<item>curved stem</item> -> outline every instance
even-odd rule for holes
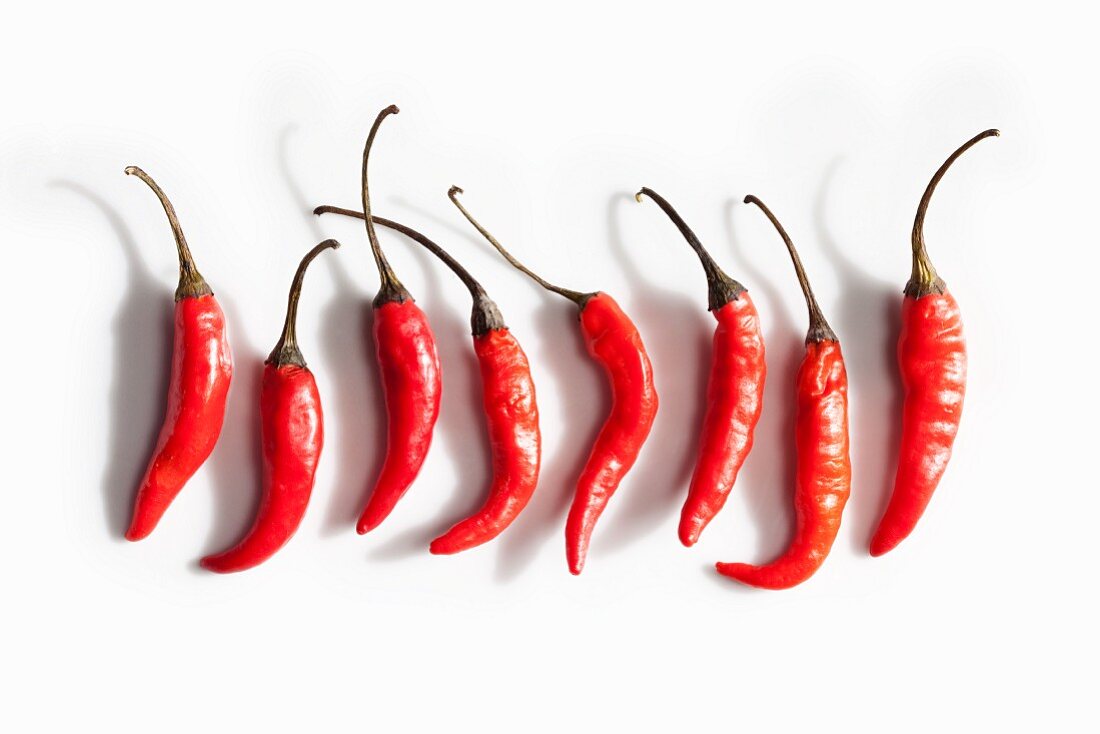
[[[584,293],[560,287],[548,282],[521,263],[504,248],[489,231],[484,228],[466,209],[458,199],[458,194],[465,193],[459,186],[452,186],[448,192],[448,197],[485,239],[514,267],[527,275],[545,289],[563,296],[571,300],[581,308],[595,294],[589,293]]]
[[[768,218],[781,236],[791,256],[799,283],[804,294],[809,314],[810,323],[806,341],[810,342],[833,341],[839,341],[835,333],[829,325],[821,311],[804,270],[804,268],[794,244],[782,225],[766,205],[754,195],[747,195],[743,202],[754,204],[760,208]]]
[[[376,308],[388,302],[403,302],[412,298],[398,279],[380,247],[372,221],[368,180],[368,167],[369,155],[378,130],[383,120],[391,114],[396,114],[400,111],[396,105],[390,105],[379,113],[370,130],[364,148],[362,160],[362,202],[368,236],[381,281],[381,287],[373,303]]]
[[[289,294],[287,311],[281,336],[266,362],[278,366],[290,364],[305,367],[305,362],[298,347],[296,336],[296,320],[299,300],[306,270],[311,262],[322,252],[327,249],[336,249],[340,247],[340,243],[334,239],[328,239],[316,245],[302,259],[293,278]]]
[[[726,274],[718,265],[683,219],[667,200],[649,188],[643,187],[634,197],[641,204],[643,194],[647,196],[658,205],[677,227],[691,248],[695,251],[701,262],[708,281],[708,310],[718,310],[731,301],[735,300],[746,290],[743,285]]]
[[[985,138],[1000,136],[998,129],[988,129],[970,139],[951,154],[935,173],[927,186],[918,206],[912,232],[912,242],[913,262],[911,278],[905,289],[906,296],[919,297],[934,293],[942,294],[945,289],[945,283],[938,275],[927,254],[923,231],[925,218],[932,195],[938,184],[953,163],[970,148]]]
[[[474,301],[474,313],[472,319],[474,336],[481,335],[491,330],[505,328],[504,322],[495,304],[488,296],[482,285],[456,260],[443,248],[416,230],[389,219],[372,216],[374,223],[399,232],[426,248],[452,270],[468,289]],[[363,213],[349,209],[327,205],[315,207],[313,214],[317,215],[333,213],[360,219],[366,219]]]
[[[161,188],[147,173],[137,166],[129,166],[124,170],[125,174],[136,176],[146,184],[157,196],[166,214],[175,239],[178,253],[180,275],[175,297],[177,301],[187,297],[197,297],[212,294],[212,290],[196,267],[173,205]]]

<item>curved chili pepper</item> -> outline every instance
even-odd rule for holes
[[[575,576],[582,571],[594,526],[623,478],[633,465],[651,429],[658,405],[650,360],[635,325],[610,296],[601,292],[584,293],[555,286],[521,264],[464,208],[457,197],[463,190],[452,186],[448,196],[472,225],[514,266],[544,288],[567,298],[579,306],[581,330],[589,353],[603,368],[610,384],[612,395],[611,411],[599,433],[578,482],[575,495],[566,524],[566,549],[569,568]]]
[[[481,285],[468,271],[441,247],[417,231],[396,222],[373,216],[375,223],[398,231],[422,245],[444,262],[459,278],[470,292],[473,299],[471,321],[475,352],[478,358],[482,380],[484,408],[488,421],[493,470],[493,478],[486,502],[480,509],[431,543],[430,550],[433,554],[453,554],[488,542],[505,530],[527,505],[537,485],[541,456],[541,438],[535,390],[526,355],[505,324],[497,307]],[[362,219],[362,213],[331,206],[322,206],[314,209],[314,214],[337,213]]]
[[[174,343],[166,413],[152,457],[137,493],[131,523],[124,536],[131,541],[143,539],[151,533],[173,500],[212,452],[221,432],[233,367],[226,331],[225,317],[210,287],[196,267],[173,206],[165,194],[150,176],[137,166],[125,168],[125,174],[136,176],[151,188],[164,208],[176,242],[180,274],[175,296]]]
[[[912,233],[912,275],[905,288],[902,309],[902,326],[898,346],[898,360],[905,394],[898,467],[891,499],[870,544],[870,555],[880,556],[893,549],[912,532],[927,506],[942,477],[950,458],[961,417],[966,384],[967,356],[959,307],[932,265],[925,247],[923,225],[932,194],[949,167],[968,149],[985,138],[999,135],[999,130],[989,129],[975,136],[954,152],[934,174],[919,203]]]
[[[306,270],[311,262],[324,250],[341,246],[338,241],[329,239],[315,246],[300,262],[291,286],[286,317],[280,339],[265,362],[261,390],[261,437],[263,452],[264,488],[258,513],[251,528],[235,546],[221,553],[208,556],[199,561],[202,567],[219,574],[247,570],[267,560],[286,544],[298,529],[305,512],[314,484],[314,478],[322,449],[324,433],[321,401],[315,380],[298,347],[296,336],[297,307]]]
[[[369,133],[362,158],[362,201],[368,235],[381,280],[381,287],[373,302],[374,316],[373,328],[388,417],[386,454],[380,474],[357,525],[357,532],[364,534],[381,524],[418,475],[429,450],[441,400],[441,374],[435,340],[426,316],[393,272],[378,242],[371,215],[367,174],[369,154],[379,126],[386,117],[400,110],[392,105],[379,113]]]
[[[708,307],[718,322],[713,341],[711,369],[707,389],[707,404],[700,439],[699,456],[681,516],[679,538],[687,548],[695,544],[706,526],[724,506],[739,472],[753,445],[753,433],[761,413],[766,370],[764,344],[757,310],[745,287],[722,271],[683,219],[665,199],[651,189],[643,188],[635,195],[638,202],[644,194],[652,199],[674,223],[701,261],[708,283]]]
[[[796,528],[794,538],[785,552],[771,563],[758,566],[740,563],[717,563],[719,573],[749,585],[770,589],[790,588],[810,578],[826,559],[840,526],[843,510],[850,493],[851,473],[848,429],[847,376],[839,342],[820,310],[792,241],[774,215],[759,199],[750,195],[744,201],[760,207],[784,240],[792,259],[808,307],[810,324],[806,339],[806,352],[797,376],[796,438],[797,466],[795,499]]]

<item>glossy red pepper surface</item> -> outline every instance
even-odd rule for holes
[[[373,331],[378,363],[380,368],[387,415],[387,445],[382,469],[357,526],[361,534],[374,529],[385,519],[419,474],[431,444],[435,424],[439,415],[441,396],[441,370],[433,334],[425,314],[411,299],[402,302],[391,301],[375,307]]]
[[[796,385],[796,483],[794,503],[796,525],[793,539],[781,556],[767,564],[716,563],[717,572],[746,584],[767,589],[786,589],[801,583],[811,577],[824,562],[838,533],[844,508],[850,494],[851,474],[848,425],[848,381],[839,341],[825,319],[817,303],[796,250],[788,235],[768,208],[754,196],[745,199],[761,208],[784,240],[792,259],[808,307],[810,324],[806,340],[806,352],[798,373]]]
[[[753,445],[753,434],[761,413],[766,371],[764,345],[758,313],[745,287],[723,271],[672,205],[653,190],[644,187],[634,197],[641,203],[643,195],[651,198],[673,222],[700,259],[708,282],[708,307],[718,323],[713,340],[711,367],[707,386],[705,416],[700,436],[698,459],[681,516],[679,536],[682,543],[689,547],[695,544],[706,526],[723,507],[735,483],[738,474]]]
[[[978,134],[952,153],[932,177],[919,204],[912,235],[913,266],[902,307],[902,327],[898,347],[899,370],[905,393],[897,473],[890,501],[870,544],[870,554],[878,557],[893,549],[912,532],[929,503],[947,467],[961,418],[966,385],[967,355],[959,306],[929,260],[923,236],[923,225],[932,194],[948,169],[964,152],[983,139],[999,135],[999,131],[990,129]]]
[[[611,389],[612,403],[610,413],[599,433],[578,481],[575,496],[566,522],[566,549],[569,568],[575,576],[582,571],[595,524],[625,475],[634,464],[651,429],[659,405],[650,360],[635,325],[609,295],[598,292],[589,297],[581,307],[580,322],[588,352],[604,369]]]
[[[711,369],[707,389],[707,404],[700,438],[699,457],[681,515],[679,538],[686,547],[696,543],[703,530],[725,504],[739,472],[753,445],[753,433],[761,415],[766,371],[764,344],[758,314],[749,293],[745,292],[712,313],[718,322],[713,341]]]
[[[340,247],[334,239],[319,244],[305,256],[294,278],[282,337],[265,363],[260,396],[263,469],[263,491],[258,512],[250,529],[236,545],[224,552],[206,557],[200,563],[205,569],[220,573],[243,571],[266,561],[288,542],[300,526],[311,495],[324,440],[323,413],[316,382],[297,346],[296,323],[297,304],[306,267],[324,249]]]
[[[131,522],[125,536],[130,541],[142,540],[151,533],[182,488],[208,458],[220,435],[233,368],[224,315],[209,286],[196,269],[173,207],[158,185],[140,168],[130,167],[125,171],[142,179],[158,196],[167,215],[176,240],[180,266],[180,277],[174,313],[174,341],[166,413],[153,454],[136,496]]]
[[[486,502],[477,512],[457,524],[431,543],[430,551],[435,554],[453,554],[492,540],[511,524],[529,502],[537,485],[541,456],[541,439],[535,389],[526,355],[508,329],[498,328],[474,337],[474,346],[480,368],[484,408],[487,419],[492,460],[493,478]]]
[[[767,589],[785,589],[803,582],[816,572],[828,555],[840,526],[842,514],[850,493],[851,471],[847,414],[847,377],[839,343],[835,341],[810,342],[797,376],[796,444],[797,468],[794,502],[796,525],[794,537],[787,549],[780,557],[765,565],[757,566],[739,563],[718,563],[717,568],[720,573],[747,584]]]

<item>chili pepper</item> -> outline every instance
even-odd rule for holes
[[[451,187],[449,197],[467,219],[511,265],[527,275],[545,289],[569,299],[578,306],[581,329],[589,353],[603,368],[610,385],[612,396],[611,411],[598,435],[579,479],[566,525],[566,550],[569,569],[575,576],[582,571],[594,526],[623,478],[633,465],[651,429],[658,405],[650,360],[635,325],[610,296],[602,292],[578,292],[551,284],[520,263],[467,211],[457,198],[463,189]]]
[[[298,346],[296,335],[297,308],[304,277],[309,264],[324,250],[341,246],[338,241],[329,239],[315,246],[300,262],[291,285],[283,331],[275,347],[265,362],[261,390],[261,436],[263,452],[264,488],[258,513],[251,528],[237,544],[224,552],[203,558],[200,565],[210,571],[225,573],[247,570],[266,561],[287,543],[297,530],[304,515],[314,484],[314,479],[323,445],[324,432],[322,407],[316,383]]]
[[[806,339],[806,353],[797,375],[796,443],[797,465],[795,503],[796,526],[794,538],[785,552],[771,563],[758,566],[740,563],[716,563],[718,573],[750,585],[770,589],[790,588],[808,579],[825,561],[838,532],[844,507],[850,494],[851,472],[848,429],[847,378],[839,341],[820,310],[794,245],[779,221],[759,199],[750,195],[744,201],[758,206],[774,225],[787,246],[808,307],[810,324]]]
[[[196,267],[173,206],[163,191],[148,174],[132,165],[124,170],[126,174],[136,176],[151,188],[163,206],[176,242],[180,275],[175,295],[173,352],[166,413],[152,457],[137,493],[131,523],[124,537],[136,542],[149,535],[183,487],[210,455],[220,435],[233,368],[224,315],[210,287]]]
[[[486,502],[480,509],[431,543],[430,550],[433,554],[453,554],[488,542],[505,530],[527,505],[536,487],[541,460],[541,439],[535,390],[526,355],[505,324],[497,306],[482,286],[465,268],[440,246],[422,234],[402,224],[378,217],[373,217],[375,223],[398,231],[429,250],[452,270],[468,289],[473,299],[471,322],[474,346],[481,372],[484,408],[488,422],[493,471],[493,478]],[[315,214],[336,213],[359,218],[364,217],[360,212],[329,206],[314,209]]]
[[[381,280],[381,287],[373,302],[374,318],[374,338],[380,367],[388,419],[386,453],[380,474],[357,525],[357,530],[361,535],[375,528],[387,517],[418,475],[429,450],[435,424],[439,414],[441,394],[440,366],[434,337],[426,316],[396,276],[379,245],[371,215],[368,181],[368,158],[378,127],[386,117],[400,111],[392,105],[379,113],[369,133],[362,159],[362,201],[368,235]]]
[[[960,422],[966,385],[967,355],[959,306],[929,260],[924,241],[923,225],[932,194],[949,167],[968,149],[985,138],[999,135],[999,130],[989,129],[975,136],[954,152],[935,173],[920,200],[912,232],[912,275],[904,290],[901,331],[898,346],[898,360],[905,394],[898,466],[892,496],[870,544],[870,555],[880,556],[893,549],[912,532],[926,508],[946,469]]]
[[[708,283],[708,308],[718,322],[713,341],[711,369],[707,389],[707,404],[700,439],[699,455],[679,524],[679,537],[683,545],[690,547],[696,543],[703,530],[724,506],[741,468],[753,445],[753,433],[761,413],[766,370],[764,345],[757,310],[745,287],[722,270],[678,213],[662,196],[647,188],[643,188],[635,195],[638,202],[644,194],[652,199],[674,223],[701,261]]]

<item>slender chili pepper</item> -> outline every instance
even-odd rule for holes
[[[778,231],[787,246],[808,307],[810,324],[806,339],[806,352],[797,376],[796,442],[797,466],[795,498],[796,529],[792,542],[780,557],[768,564],[758,566],[740,563],[716,563],[719,573],[749,585],[770,589],[790,588],[808,579],[825,561],[838,532],[844,507],[850,494],[851,472],[848,429],[847,378],[839,341],[821,312],[792,241],[774,215],[759,199],[750,195],[744,201],[759,206]]]
[[[258,513],[251,528],[237,544],[224,552],[202,558],[201,566],[214,572],[225,573],[247,570],[267,560],[286,544],[298,529],[305,512],[314,484],[314,479],[323,445],[324,432],[322,407],[316,382],[299,349],[296,334],[297,307],[305,274],[310,263],[324,250],[341,246],[338,241],[329,239],[315,246],[301,261],[292,282],[283,330],[278,342],[265,362],[261,390],[261,436],[263,452],[264,488]]]
[[[644,194],[652,199],[674,223],[701,261],[708,283],[708,307],[718,322],[713,341],[711,369],[707,389],[707,404],[700,439],[699,455],[679,524],[679,537],[683,545],[690,547],[697,542],[703,530],[725,504],[741,467],[753,446],[753,433],[761,413],[766,370],[764,344],[757,310],[745,287],[725,273],[717,264],[675,209],[660,194],[643,187],[636,195],[638,202]]]
[[[612,399],[611,411],[599,433],[578,482],[575,495],[566,524],[566,550],[569,569],[575,576],[582,571],[594,526],[623,478],[633,465],[651,429],[658,405],[650,360],[635,325],[610,296],[601,292],[582,293],[551,284],[520,263],[467,211],[457,198],[463,189],[451,187],[449,197],[467,219],[511,265],[527,275],[545,289],[569,299],[578,306],[581,329],[589,353],[603,368],[610,384]]]
[[[136,176],[151,188],[164,208],[176,242],[179,264],[179,281],[175,294],[174,343],[166,413],[152,457],[137,493],[131,523],[124,537],[132,541],[143,539],[152,532],[170,504],[211,453],[220,435],[233,368],[232,357],[227,339],[225,317],[210,287],[196,267],[173,206],[165,194],[150,176],[137,166],[125,168],[125,174]]]
[[[513,522],[527,505],[536,487],[541,459],[541,438],[535,390],[526,355],[505,324],[497,306],[478,281],[444,249],[419,232],[396,222],[375,216],[374,222],[402,233],[428,249],[451,269],[469,290],[473,300],[471,323],[475,349],[482,377],[484,409],[488,420],[493,470],[493,478],[486,501],[480,509],[431,543],[430,550],[433,554],[452,554],[486,543],[500,534]],[[322,205],[314,210],[314,214],[335,213],[363,219],[362,212]]]
[[[943,281],[938,275],[927,254],[923,233],[924,221],[932,194],[949,167],[967,150],[983,139],[999,135],[999,130],[989,129],[975,136],[950,155],[933,176],[920,200],[912,232],[912,275],[904,290],[901,331],[898,346],[898,361],[905,394],[898,466],[891,499],[870,544],[870,555],[880,556],[893,549],[912,532],[926,508],[946,469],[960,422],[966,385],[967,355],[959,306]]]
[[[369,133],[362,159],[362,201],[368,235],[381,280],[381,287],[373,302],[374,318],[374,336],[381,373],[388,419],[386,454],[380,474],[357,525],[357,530],[361,535],[377,527],[387,517],[418,475],[429,450],[440,406],[441,392],[440,366],[434,337],[426,316],[393,272],[378,242],[371,214],[367,173],[369,154],[379,126],[386,117],[399,111],[395,105],[380,111]]]

